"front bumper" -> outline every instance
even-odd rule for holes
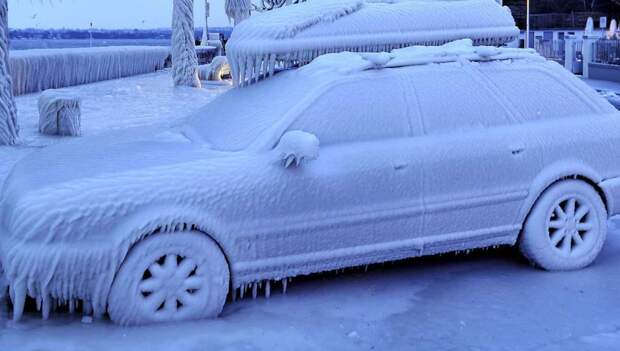
[[[76,305],[76,301],[88,302],[92,307],[95,315],[102,315],[105,311],[109,291],[118,265],[111,249],[101,245],[88,245],[64,243],[58,244],[32,243],[17,242],[8,240],[6,235],[2,235],[0,247],[0,264],[4,273],[2,279],[15,295],[21,296],[26,295],[39,301],[54,301],[58,304]]]

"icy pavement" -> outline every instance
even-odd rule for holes
[[[155,73],[66,88],[58,89],[81,97],[82,119],[82,130],[84,138],[111,130],[119,130],[149,126],[162,127],[178,122],[207,103],[221,92],[225,91],[227,87],[212,85],[202,89],[182,88],[173,88],[170,72],[166,70]],[[70,138],[63,138],[43,136],[38,133],[38,112],[37,101],[40,93],[16,97],[23,146],[15,148],[0,147],[0,185],[15,161],[27,153],[49,144],[70,140]]]
[[[41,321],[39,314],[28,314],[25,321],[16,325],[7,320],[8,314],[5,306],[0,314],[0,350],[22,351],[145,350],[178,350],[187,351],[210,350],[510,350],[560,351],[617,350],[620,342],[620,315],[617,310],[620,293],[620,241],[614,228],[601,256],[593,266],[583,271],[566,273],[546,273],[527,266],[514,251],[509,249],[482,251],[469,255],[453,255],[411,260],[405,263],[371,267],[367,274],[360,270],[338,275],[331,274],[293,280],[285,296],[275,291],[270,299],[244,300],[226,306],[222,319],[133,328],[117,327],[106,320],[83,324],[78,316],[57,313],[47,322]]]

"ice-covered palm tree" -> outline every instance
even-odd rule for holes
[[[181,86],[200,87],[200,81],[198,75],[198,62],[195,47],[193,10],[194,0],[173,0],[172,43],[172,61],[173,79],[175,86]]]
[[[10,75],[9,64],[9,42],[8,19],[8,5],[7,0],[0,0],[0,145],[14,145],[17,141],[19,133],[19,129],[17,121],[17,111],[12,91],[12,79]]]
[[[225,0],[225,10],[228,17],[233,20],[234,24],[236,25],[250,16],[252,8],[252,4],[251,0]]]
[[[208,19],[210,15],[210,7],[209,0],[205,0],[205,19],[203,33],[201,44],[202,46],[206,46],[209,39],[208,28]]]

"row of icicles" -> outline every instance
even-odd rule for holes
[[[233,83],[237,86],[245,86],[253,84],[260,80],[274,75],[275,71],[290,69],[296,67],[300,67],[310,63],[313,59],[326,54],[344,52],[342,51],[357,52],[389,52],[393,50],[415,45],[434,46],[438,46],[446,43],[451,40],[425,40],[408,43],[385,44],[354,46],[350,47],[329,47],[318,49],[314,49],[302,50],[285,54],[280,54],[270,53],[253,55],[244,53],[233,46],[228,48],[228,52],[227,56],[232,70]],[[489,37],[487,38],[478,38],[473,41],[475,45],[496,45],[511,41],[512,37],[495,38]]]
[[[36,300],[36,307],[37,311],[42,313],[42,318],[47,321],[52,311],[67,311],[72,314],[81,310],[85,317],[100,319],[102,315],[93,315],[93,308],[90,302],[79,299],[67,299],[69,300],[49,298],[44,300],[39,297]],[[240,287],[232,289],[228,297],[229,301],[233,302],[247,298],[257,299],[260,295],[264,295],[267,299],[271,297],[273,291],[274,285],[279,284],[283,296],[287,293],[288,286],[292,282],[292,278],[286,278],[278,280],[266,280],[245,284]],[[368,271],[369,265],[354,267],[335,270],[327,273],[335,274],[337,275],[346,272],[363,270],[364,274]],[[495,245],[490,247],[475,250],[467,249],[451,252],[456,256],[463,254],[468,255],[473,251],[496,249],[502,245]],[[383,266],[385,265],[396,264],[401,261],[385,262],[378,264]],[[14,301],[12,295],[10,301]],[[2,295],[0,295],[0,300],[2,299]],[[445,255],[440,253],[439,256]]]

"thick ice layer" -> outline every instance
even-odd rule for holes
[[[216,56],[209,64],[198,66],[199,73],[199,77],[201,80],[214,81],[221,81],[223,77],[230,74],[230,66],[225,56]]]
[[[18,142],[19,134],[19,125],[17,119],[17,111],[12,91],[12,82],[9,72],[9,63],[8,26],[7,22],[8,14],[8,8],[6,0],[0,3],[0,146],[5,145],[12,145]]]
[[[18,95],[50,89],[65,87],[153,72],[166,66],[170,56],[170,49],[166,47],[99,47],[97,48],[43,49],[23,50],[16,50],[11,52],[10,59],[11,74],[13,78],[13,92]]]
[[[193,14],[194,0],[173,0],[172,44],[172,66],[174,86],[200,87],[201,85],[198,75],[198,61],[195,46]]]
[[[151,133],[147,131],[116,133],[54,146],[31,155],[15,165],[5,184],[0,202],[0,256],[18,313],[26,295],[49,301],[49,297],[64,301],[82,299],[90,302],[96,314],[102,314],[113,278],[133,244],[154,233],[198,230],[209,235],[219,244],[230,264],[233,289],[261,281],[435,253],[516,242],[527,202],[548,179],[533,179],[544,165],[553,165],[544,171],[565,177],[595,169],[595,182],[618,176],[617,164],[608,161],[619,133],[617,119],[610,106],[559,65],[539,60],[528,52],[479,47],[463,42],[434,49],[411,48],[395,54],[353,55],[371,67],[387,66],[399,57],[428,63],[436,60],[424,57],[436,52],[458,63],[411,65],[403,68],[351,71],[351,75],[317,74],[311,64],[301,71],[291,70],[244,89],[234,89],[201,110],[182,132]],[[317,160],[284,169],[281,152],[315,156],[316,144],[308,135],[281,140],[285,131],[302,130],[315,135],[323,143]],[[437,128],[460,119],[471,122],[458,132],[412,138],[413,128]],[[536,121],[496,125],[497,117],[519,118],[523,113]],[[286,92],[287,98],[274,103],[273,94]],[[417,112],[430,118],[412,125]],[[529,59],[488,60],[519,57],[521,52]],[[469,54],[480,62],[467,60]],[[587,167],[578,162],[587,159]]]
[[[309,76],[315,76],[339,74],[349,74],[370,69],[392,68],[399,67],[425,65],[433,63],[445,63],[461,61],[494,61],[524,59],[539,61],[545,61],[545,59],[532,49],[501,48],[489,46],[474,46],[471,39],[464,39],[437,46],[413,46],[395,50],[391,52],[369,53],[360,53],[344,52],[333,54],[322,55],[298,70],[302,74]]]
[[[81,135],[81,120],[80,97],[63,92],[48,90],[43,93],[39,98],[38,104],[39,112],[39,131],[44,134],[50,135],[73,136],[77,136]]]
[[[500,45],[515,39],[519,32],[508,8],[503,8],[493,0],[440,0],[436,1],[418,0],[387,2],[364,2],[360,0],[317,0],[289,6],[273,11],[256,14],[236,27],[227,45],[227,55],[232,67],[234,81],[241,85],[247,84],[273,72],[276,68],[303,65],[322,54],[346,51],[369,52],[381,52],[418,44],[437,45],[458,39],[471,38],[475,44]]]

